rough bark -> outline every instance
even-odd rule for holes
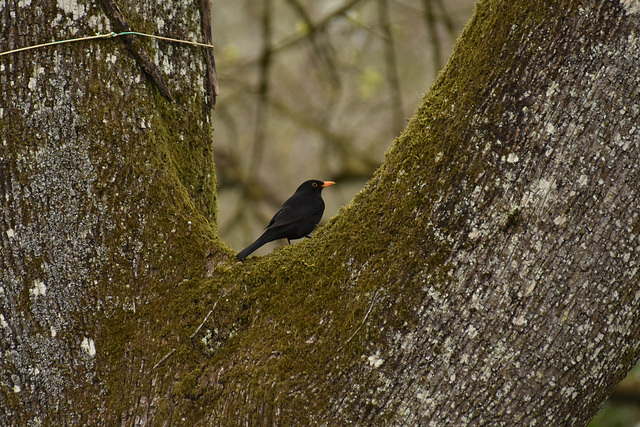
[[[204,268],[204,253],[215,217],[215,180],[211,150],[211,129],[204,91],[205,68],[201,48],[144,39],[140,41],[162,72],[175,100],[174,104],[163,98],[119,38],[71,43],[0,56],[0,146],[1,234],[0,340],[2,352],[0,375],[0,425],[86,423],[101,419],[109,407],[109,396],[118,395],[107,379],[109,374],[120,377],[129,328],[143,306],[155,300],[164,283],[169,287]],[[101,2],[48,2],[10,2],[0,5],[1,51],[55,41],[117,31],[106,15]],[[118,3],[133,30],[191,40],[191,34],[200,34],[198,7],[182,4]]]
[[[159,44],[156,51],[178,102],[170,104],[140,77],[136,63],[117,42],[2,58],[2,97],[2,252],[0,417],[10,423],[48,421],[136,424],[367,425],[584,425],[640,355],[639,215],[640,97],[639,6],[629,1],[542,2],[481,1],[448,64],[366,188],[312,239],[260,259],[237,264],[215,237],[215,198],[203,83],[203,55]],[[104,21],[98,7],[83,6],[74,24]],[[142,22],[159,13],[152,6],[139,7]],[[194,21],[175,19],[175,32],[184,32]],[[40,42],[36,36],[11,39],[10,44]]]

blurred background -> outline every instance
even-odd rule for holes
[[[213,34],[220,93],[213,116],[215,161],[220,188],[219,229],[222,238],[238,251],[256,239],[281,204],[306,179],[334,180],[338,184],[322,191],[327,206],[322,225],[350,200],[383,161],[385,151],[402,130],[437,74],[443,67],[460,32],[473,11],[474,2],[467,0],[268,0],[254,1],[221,2],[213,8]],[[283,242],[274,242],[255,253],[261,256]]]
[[[338,184],[323,190],[323,197],[327,206],[322,224],[337,213],[340,206],[346,205],[383,161],[385,152],[404,127],[438,73],[444,66],[461,31],[473,12],[475,0],[240,0],[232,2],[213,2],[213,36],[220,91],[214,117],[214,153],[219,187],[219,230],[221,238],[239,251],[257,238],[280,205],[307,179],[333,180]],[[636,367],[592,422],[589,427],[640,426],[640,369]],[[284,242],[272,242],[254,254],[263,255]]]

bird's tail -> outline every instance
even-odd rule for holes
[[[257,240],[241,251],[236,255],[237,260],[242,260],[259,248],[271,240],[273,240],[268,238],[267,233],[262,234]]]

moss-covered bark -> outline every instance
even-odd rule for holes
[[[215,239],[216,196],[212,154],[212,129],[205,103],[203,53],[201,48],[143,39],[148,54],[162,69],[176,101],[170,104],[145,75],[119,38],[70,43],[7,55],[0,58],[0,101],[2,220],[0,270],[1,344],[3,357],[0,363],[0,425],[73,422],[84,423],[101,419],[111,406],[111,397],[117,393],[109,379],[122,377],[130,363],[124,355],[135,352],[136,343],[129,343],[147,306],[188,277],[201,277],[205,269],[205,254],[208,249],[224,247]],[[2,50],[113,31],[100,2],[12,3],[2,6]],[[135,30],[187,39],[200,32],[198,7],[193,4],[139,4],[118,4]]]
[[[239,264],[215,235],[215,185],[210,148],[211,128],[204,106],[203,57],[196,49],[148,43],[178,101],[170,104],[145,79],[117,40],[59,51],[52,56],[37,52],[4,60],[3,88],[1,185],[3,190],[2,329],[1,417],[12,422],[63,421],[132,424],[271,425],[346,424],[395,425],[538,424],[551,425],[584,424],[639,356],[638,224],[639,76],[638,11],[629,3],[505,1],[481,1],[446,67],[366,188],[312,239]],[[179,4],[156,6],[122,4],[123,13],[144,27],[166,6],[180,13],[170,24],[174,33],[197,34],[197,8]],[[82,14],[64,14],[85,32],[105,22],[98,5],[83,5]]]

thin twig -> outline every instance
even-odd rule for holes
[[[138,39],[132,35],[126,35],[123,37],[125,45],[136,61],[141,67],[147,75],[149,75],[157,87],[160,93],[169,100],[173,101],[171,94],[165,81],[162,73],[158,67],[147,53],[142,44]],[[114,0],[102,0],[103,5],[114,22],[116,27],[122,32],[133,32],[133,31],[120,9]]]
[[[371,303],[367,312],[360,325],[349,338],[340,348],[349,343],[355,336],[364,325],[366,322],[368,317],[371,312],[375,302],[378,293],[377,289],[373,296]]]
[[[167,359],[175,352],[175,348],[168,353],[159,361],[153,366],[152,370],[154,370]]]
[[[217,305],[218,301],[216,301],[216,302],[205,318],[195,331],[189,338],[192,339],[199,332],[202,327],[206,322],[215,309]],[[168,353],[159,361],[153,366],[152,370],[154,370],[166,360],[175,352],[175,348]]]
[[[205,318],[195,331],[195,332],[188,338],[193,339],[198,332],[199,332],[202,327],[206,322],[215,309],[217,305],[218,301],[216,301],[213,307],[209,312]]]

